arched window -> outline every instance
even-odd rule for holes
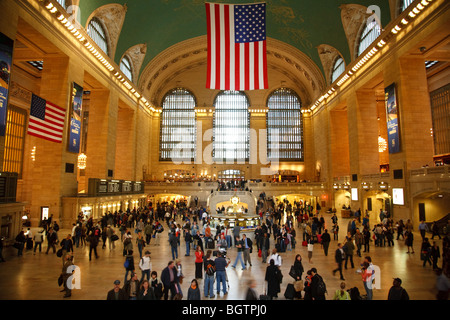
[[[381,28],[376,19],[371,19],[373,20],[368,20],[365,24],[365,26],[360,38],[359,39],[358,52],[357,56],[360,56],[378,37],[381,33]]]
[[[402,12],[406,10],[414,1],[415,0],[401,0],[400,3],[401,1],[401,6],[400,10],[402,10],[399,12]]]
[[[335,61],[333,65],[332,73],[331,78],[331,83],[332,83],[338,79],[341,74],[345,71],[345,63],[342,57],[338,57]]]
[[[248,111],[249,103],[247,96],[243,92],[233,91],[222,91],[216,98],[214,104],[215,108],[213,130],[214,139],[213,146],[213,156],[214,160],[221,161],[225,160],[230,161],[236,160],[240,161],[249,159],[250,116]]]
[[[160,161],[191,161],[195,159],[196,147],[196,116],[195,112],[196,100],[192,93],[182,88],[176,88],[167,93],[162,104],[163,111],[161,116],[160,153]]]
[[[132,65],[130,59],[129,60],[128,56],[125,56],[121,59],[120,64],[120,69],[124,74],[130,81],[133,81],[132,70]]]
[[[57,0],[58,3],[66,10],[67,10],[67,6],[68,7],[66,2],[68,1],[65,0]]]
[[[281,88],[273,92],[268,99],[268,106],[269,110],[267,116],[267,148],[269,160],[292,161],[303,161],[304,157],[303,150],[303,118],[301,112],[301,101],[293,90],[285,88]]]
[[[108,55],[109,55],[109,51],[106,34],[105,30],[100,21],[100,20],[95,17],[93,18],[92,18],[88,25],[87,32],[91,39]]]

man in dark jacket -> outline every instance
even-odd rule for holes
[[[174,261],[170,261],[167,267],[162,271],[161,276],[161,282],[163,283],[164,289],[164,300],[168,300],[168,294],[170,289],[171,295],[171,299],[172,301],[176,293],[176,289],[175,287],[178,280],[177,273],[177,269],[176,271]]]
[[[120,288],[120,282],[119,280],[115,280],[114,283],[114,289],[110,290],[107,295],[107,300],[127,300],[125,291],[124,290]]]
[[[338,244],[338,248],[335,252],[335,260],[338,266],[337,268],[333,270],[333,276],[338,270],[340,273],[340,280],[345,280],[342,273],[342,267],[344,259],[344,253],[341,242]]]
[[[48,244],[48,245],[47,249],[46,254],[48,254],[50,247],[53,248],[53,253],[56,253],[56,249],[57,237],[56,231],[55,233],[52,228],[50,228],[47,236]]]
[[[325,256],[329,255],[328,254],[328,250],[331,239],[330,234],[329,234],[327,229],[325,229],[323,234],[322,235],[322,244]]]
[[[390,288],[388,296],[388,300],[409,300],[409,296],[405,289],[401,287],[402,281],[402,280],[396,277],[393,281],[393,286]]]
[[[136,273],[132,273],[131,278],[130,280],[127,280],[123,288],[123,289],[125,293],[126,300],[137,300],[137,299],[139,292],[139,286],[140,282],[139,281]]]
[[[269,236],[266,231],[263,235],[263,236],[260,241],[260,246],[262,254],[262,262],[265,263],[267,262],[267,258],[270,247],[270,241]]]
[[[97,250],[97,246],[99,242],[100,233],[100,229],[97,227],[96,227],[92,229],[91,230],[89,237],[89,243],[90,247],[89,254],[89,261],[91,261],[91,257],[92,251],[94,251],[95,257],[98,258]]]
[[[318,274],[317,273],[317,268],[313,268],[309,271],[311,271],[311,295],[313,300],[325,300],[326,287],[322,277]]]

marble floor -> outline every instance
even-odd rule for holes
[[[62,268],[62,259],[51,253],[45,254],[46,244],[44,244],[42,253],[33,254],[32,250],[24,250],[23,257],[17,257],[17,250],[11,247],[4,248],[4,256],[7,261],[0,264],[0,300],[63,300],[63,294],[56,283]],[[415,254],[408,254],[404,241],[395,241],[395,247],[375,247],[372,242],[370,253],[374,264],[381,268],[381,289],[374,290],[373,300],[386,300],[393,278],[400,277],[403,281],[403,285],[412,300],[435,300],[435,287],[436,277],[430,266],[423,267],[420,258],[421,237],[417,232],[414,243]],[[108,291],[112,289],[114,280],[119,279],[122,283],[125,273],[123,263],[122,246],[119,242],[114,250],[98,247],[99,258],[89,261],[88,255],[89,251],[86,247],[75,248],[74,263],[81,269],[81,289],[73,290],[71,300],[105,300]],[[334,252],[337,247],[337,241],[331,241],[329,253],[326,257],[319,244],[315,245],[311,264],[307,261],[307,249],[298,244],[294,250],[281,254],[283,260],[282,271],[284,276],[278,300],[285,300],[283,295],[286,287],[292,280],[288,274],[296,254],[302,254],[305,272],[314,266],[323,277],[328,289],[327,299],[332,299],[334,293],[340,286],[339,274],[333,276],[332,271],[336,266],[334,259]],[[228,267],[229,294],[217,296],[212,300],[243,300],[247,287],[247,279],[254,278],[258,284],[256,291],[263,293],[264,279],[267,265],[262,263],[255,251],[251,256],[253,266],[243,271],[239,266],[235,269]],[[150,249],[153,269],[160,274],[172,257],[168,242],[168,235],[165,231],[159,247],[152,243],[144,249]],[[185,244],[183,239],[179,251],[185,277],[182,289],[186,297],[188,288],[194,276],[194,256],[185,257]],[[358,287],[361,293],[365,294],[360,275],[356,271],[363,259],[354,255],[355,269],[343,270],[347,288]],[[339,217],[340,227],[339,239],[344,240],[348,220]],[[232,248],[227,252],[233,264],[236,257],[236,249]],[[60,239],[69,233],[69,230],[60,230],[58,234]],[[324,214],[327,225],[331,225],[331,215]],[[139,258],[139,254],[136,249],[134,253],[136,265]],[[438,244],[442,251],[442,241],[435,238]],[[200,286],[203,300],[203,283],[200,279]],[[297,241],[302,236],[297,228]]]

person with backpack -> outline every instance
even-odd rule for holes
[[[130,249],[127,253],[124,264],[125,272],[124,283],[128,283],[127,282],[128,273],[131,272],[133,275],[135,272],[135,267],[134,262],[133,251],[131,250]]]
[[[145,276],[147,276],[147,280],[150,280],[150,274],[152,265],[151,264],[150,251],[147,250],[145,253],[144,257],[141,258],[139,264],[139,268],[141,269],[142,273],[142,275],[140,281],[141,282],[143,281]]]
[[[346,241],[343,247],[345,254],[345,262],[344,266],[346,270],[347,268],[347,263],[350,258],[351,268],[354,268],[353,255],[355,247],[353,240],[351,237],[346,237]]]
[[[317,273],[317,268],[313,268],[309,271],[311,271],[311,295],[313,300],[326,300],[325,295],[327,292],[326,286],[324,282],[322,277]]]
[[[211,258],[212,251],[208,250],[205,257],[204,263],[205,277],[204,289],[204,293],[205,299],[209,294],[210,299],[215,297],[214,292],[214,279],[216,271],[215,263]]]

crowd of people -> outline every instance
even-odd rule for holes
[[[302,246],[307,247],[308,261],[311,265],[315,245],[320,245],[327,257],[331,243],[337,243],[334,258],[337,267],[333,271],[334,276],[339,273],[340,289],[333,293],[328,293],[323,278],[315,267],[305,272],[300,254],[296,255],[289,274],[294,282],[288,284],[284,296],[288,299],[324,300],[327,293],[335,300],[371,299],[375,272],[369,252],[371,242],[377,247],[394,246],[394,232],[398,232],[396,240],[404,239],[409,249],[412,245],[409,240],[414,231],[409,220],[404,224],[401,220],[395,223],[384,211],[380,212],[380,223],[372,227],[369,226],[368,212],[363,218],[360,214],[349,220],[345,239],[339,240],[339,220],[334,212],[331,218],[333,240],[322,215],[311,206],[300,202],[291,203],[285,200],[273,206],[266,206],[266,212],[260,212],[261,224],[257,226],[253,239],[241,233],[240,227],[227,227],[211,224],[209,212],[200,206],[188,207],[185,202],[165,202],[134,210],[110,212],[98,220],[87,219],[81,214],[73,225],[72,232],[60,241],[58,235],[59,226],[51,217],[42,224],[42,230],[33,235],[30,229],[20,233],[16,239],[18,255],[22,256],[25,244],[35,255],[38,248],[40,253],[45,238],[47,242],[46,255],[51,250],[61,258],[63,266],[61,275],[64,297],[71,297],[71,290],[66,286],[67,272],[72,264],[74,249],[83,246],[89,247],[89,261],[93,256],[98,259],[97,246],[101,243],[103,248],[113,249],[117,246],[123,250],[125,278],[113,281],[114,287],[107,294],[107,299],[118,300],[140,300],[177,299],[200,300],[202,296],[198,280],[203,279],[203,297],[213,298],[221,293],[226,296],[229,290],[227,271],[229,267],[236,268],[239,263],[244,272],[252,263],[252,253],[255,248],[261,262],[267,264],[265,275],[266,285],[264,294],[256,294],[254,280],[249,281],[246,299],[273,299],[279,296],[283,279],[281,268],[283,252],[295,250],[299,238]],[[423,241],[420,252],[424,268],[428,262],[438,276],[439,299],[448,298],[449,278],[449,233],[443,234],[443,247],[442,254],[435,240],[432,245],[422,231]],[[150,250],[143,250],[150,245],[160,246],[162,232],[168,232],[168,242],[172,258],[159,274],[152,265]],[[194,256],[195,271],[187,293],[183,293],[181,286],[185,277],[180,256],[183,239],[185,243],[185,256]],[[365,292],[362,296],[357,287],[347,289],[342,269],[355,268],[359,263],[354,260],[354,255],[362,259],[361,265],[356,268],[360,275]],[[395,278],[388,299],[409,299],[409,295],[403,287],[401,279]],[[227,253],[233,247],[236,254],[233,264]],[[439,258],[443,259],[441,268],[438,267]],[[296,234],[296,223],[301,235]],[[434,236],[442,236],[435,231]],[[138,255],[139,263],[134,262]],[[264,206],[257,206],[261,211]],[[4,259],[0,253],[0,261]]]

